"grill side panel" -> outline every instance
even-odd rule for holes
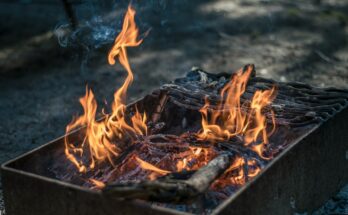
[[[65,186],[63,184],[41,179],[34,176],[26,175],[3,167],[2,174],[3,189],[7,215],[77,215],[104,215],[127,214],[137,214],[150,215],[154,214],[158,215],[171,214],[179,214],[158,208],[154,208],[147,204],[140,202],[124,201],[105,198],[100,194],[95,192],[89,192],[76,188]]]
[[[265,172],[249,185],[241,189],[238,195],[228,200],[216,210],[216,213],[223,214],[256,214],[260,215],[277,214],[290,214],[307,212],[311,212],[319,207],[342,188],[348,181],[348,159],[347,155],[348,151],[348,108],[346,108],[324,123],[303,139],[288,149],[267,168]]]

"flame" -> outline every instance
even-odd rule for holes
[[[183,159],[178,161],[176,165],[177,171],[180,172],[186,169],[187,169],[187,158],[183,158]]]
[[[243,185],[249,180],[253,178],[259,174],[261,170],[261,168],[258,164],[256,160],[250,159],[252,160],[247,160],[240,156],[237,156],[234,161],[229,168],[225,171],[223,175],[212,184],[212,188],[217,189],[222,189],[227,186],[233,185],[237,186],[241,186]]]
[[[196,147],[190,146],[189,149],[190,149],[189,153],[185,155],[182,159],[178,160],[176,164],[176,168],[177,172],[180,172],[184,170],[188,171],[191,170],[195,170],[206,164],[210,161],[211,157],[212,156],[208,156],[212,154],[210,151],[211,150],[210,148],[206,148]],[[188,165],[193,161],[196,160],[196,165],[192,166]]]
[[[112,113],[108,120],[108,127],[113,131],[119,131],[114,133],[121,135],[125,133],[124,131],[139,134],[146,135],[147,129],[145,122],[146,120],[146,116],[143,117],[137,110],[136,113],[131,119],[133,127],[129,126],[125,120],[125,111],[126,107],[125,103],[127,90],[129,86],[133,80],[133,74],[128,60],[127,53],[127,47],[132,47],[139,46],[143,40],[137,40],[139,33],[134,19],[135,15],[135,11],[130,5],[124,19],[122,30],[115,40],[114,45],[110,51],[108,57],[108,61],[110,65],[115,65],[115,57],[118,57],[119,63],[125,68],[127,72],[127,77],[120,89],[118,89],[114,95],[114,102],[112,105]]]
[[[251,178],[252,178],[256,176],[260,173],[261,169],[260,167],[256,165],[256,161],[254,160],[249,160],[247,161],[248,169],[248,177]]]
[[[256,91],[253,97],[251,104],[251,108],[252,110],[250,114],[254,113],[255,119],[255,125],[253,128],[249,128],[245,133],[245,137],[244,139],[247,144],[248,144],[254,141],[255,142],[257,141],[257,137],[261,134],[264,142],[268,142],[268,140],[266,128],[266,116],[262,114],[262,110],[265,106],[269,105],[274,98],[275,94],[274,93],[275,89],[274,87],[270,90],[260,91]]]
[[[125,16],[121,32],[116,38],[108,56],[109,65],[113,65],[118,61],[127,72],[127,76],[121,87],[115,92],[111,109],[111,113],[107,114],[103,112],[104,118],[96,121],[96,116],[98,108],[96,100],[92,90],[87,87],[85,95],[79,99],[84,113],[72,121],[66,128],[66,134],[84,125],[85,135],[82,141],[77,143],[70,140],[68,134],[65,138],[65,155],[77,168],[79,172],[85,172],[95,168],[97,164],[106,161],[114,166],[113,160],[121,153],[122,147],[116,143],[129,139],[134,140],[139,135],[147,135],[147,115],[139,112],[136,107],[131,117],[126,117],[126,103],[127,91],[134,78],[127,55],[127,48],[139,46],[143,39],[138,39],[139,31],[135,22],[135,11],[130,5]],[[246,71],[241,70],[234,74],[232,78],[221,91],[221,101],[213,106],[208,98],[200,111],[202,116],[202,129],[197,135],[198,139],[213,142],[228,140],[234,137],[241,139],[244,145],[251,148],[263,158],[268,159],[264,154],[265,145],[269,142],[269,136],[275,131],[275,122],[274,113],[267,108],[276,97],[276,88],[256,91],[250,101],[244,100],[240,97],[245,93],[248,81],[253,70],[253,66],[248,66]],[[242,185],[249,179],[258,175],[261,169],[256,160],[246,160],[242,157],[238,157],[230,167],[217,182],[215,186],[225,186],[229,184]],[[207,164],[214,156],[214,151],[210,148],[195,147],[191,146],[185,151],[171,160],[179,172],[185,170],[196,170]],[[134,164],[135,160],[143,170],[152,171],[145,176],[152,180],[159,176],[171,173],[171,171],[162,169],[135,156],[128,160]],[[106,184],[95,179],[89,179],[97,188],[102,189]],[[267,113],[272,117],[273,129],[268,128]]]
[[[273,124],[272,132],[268,132],[266,116],[262,113],[263,109],[275,99],[276,91],[274,87],[270,90],[256,91],[250,104],[247,102],[241,103],[241,97],[246,89],[247,83],[253,70],[253,66],[249,65],[244,73],[242,69],[235,73],[231,80],[221,91],[220,95],[222,99],[225,98],[225,100],[218,103],[216,108],[212,110],[209,100],[206,98],[205,105],[200,110],[202,117],[202,131],[198,133],[198,138],[202,140],[212,141],[213,142],[227,140],[237,135],[243,137],[245,145],[249,146],[253,143],[252,149],[258,153],[261,157],[266,158],[263,154],[264,145],[268,143],[268,138],[275,129],[274,113],[272,111],[271,113]],[[250,109],[249,114],[248,113],[247,109]]]
[[[157,167],[143,160],[138,157],[135,157],[136,160],[139,164],[142,169],[149,170],[157,173],[163,175],[165,175],[172,172],[165,170],[164,170]]]
[[[136,110],[134,115],[131,118],[131,124],[127,123],[125,114],[126,108],[126,94],[129,86],[133,80],[133,74],[127,56],[127,47],[134,47],[140,45],[142,41],[137,39],[139,33],[135,21],[135,11],[130,5],[124,19],[122,30],[116,38],[113,46],[108,55],[108,61],[110,65],[114,65],[117,59],[127,72],[127,77],[123,84],[114,94],[114,100],[112,106],[112,110],[111,114],[105,114],[104,120],[98,121],[96,119],[97,104],[92,91],[86,87],[86,93],[84,97],[80,98],[80,102],[84,110],[83,114],[69,124],[66,128],[66,134],[77,128],[82,126],[86,126],[86,132],[85,137],[81,144],[72,144],[66,136],[65,140],[65,153],[68,159],[77,167],[80,172],[86,172],[88,167],[91,169],[95,168],[96,162],[107,160],[113,165],[112,159],[120,154],[120,149],[114,144],[115,140],[120,140],[127,136],[132,138],[137,135],[147,135],[146,114],[143,115]],[[89,164],[82,161],[83,154],[89,154],[90,158]]]
[[[246,84],[252,71],[251,66],[244,74],[242,70],[238,71],[233,77],[231,81],[222,89],[220,95],[223,99],[226,93],[226,99],[224,103],[220,102],[217,106],[217,111],[212,111],[209,118],[209,112],[210,103],[208,99],[206,99],[206,103],[200,111],[202,115],[202,125],[203,131],[197,136],[201,139],[213,141],[219,141],[229,139],[234,136],[243,132],[245,122],[246,118],[246,114],[241,110],[241,104],[240,99],[241,95],[245,92]],[[220,126],[218,122],[222,122]]]
[[[90,178],[92,179],[89,179],[90,182],[94,184],[96,188],[101,189],[105,187],[106,186],[105,183],[104,183],[101,181],[94,179]]]

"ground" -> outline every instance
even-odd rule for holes
[[[149,30],[147,34],[143,34],[144,42],[139,48],[133,48],[129,53],[135,76],[135,80],[129,91],[130,100],[138,98],[164,83],[183,75],[195,65],[211,72],[232,72],[247,63],[255,64],[259,75],[283,81],[300,81],[320,86],[348,87],[348,2],[336,0],[291,1],[281,0],[208,0],[172,1],[154,0],[145,3],[141,1],[133,1],[138,11],[137,20],[142,32]],[[4,162],[64,134],[66,124],[70,121],[72,116],[81,111],[77,99],[84,94],[86,84],[94,90],[100,103],[111,98],[114,91],[124,79],[125,72],[118,66],[107,66],[106,55],[114,36],[121,25],[121,22],[128,0],[114,5],[105,1],[72,1],[81,27],[67,37],[66,17],[62,5],[55,1],[27,0],[16,1],[1,1],[0,6],[0,103],[0,163]],[[340,193],[319,210],[317,214],[335,213],[348,214],[348,185]],[[0,198],[0,211],[3,206]]]

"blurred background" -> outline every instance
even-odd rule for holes
[[[129,91],[129,100],[133,100],[142,96],[159,86],[185,74],[194,66],[200,67],[209,72],[233,72],[245,64],[252,63],[256,65],[258,75],[282,81],[300,81],[322,87],[329,86],[348,89],[348,1],[338,0],[155,0],[140,1],[131,1],[137,11],[136,20],[144,39],[142,45],[129,51],[130,60],[135,76],[135,80]],[[108,66],[106,57],[114,39],[121,28],[124,14],[130,1],[122,0],[1,0],[0,7],[0,163],[4,162],[64,134],[66,126],[73,116],[81,112],[78,100],[84,93],[86,84],[93,89],[100,104],[110,101],[114,92],[124,80],[125,72],[120,66]],[[348,186],[319,209],[315,214],[348,214]],[[0,184],[0,212],[4,209]]]

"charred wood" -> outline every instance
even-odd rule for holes
[[[228,153],[224,153],[219,155],[208,163],[208,164],[195,172],[186,180],[182,180],[179,178],[187,178],[177,173],[175,177],[173,175],[161,178],[154,181],[145,181],[137,183],[132,182],[120,184],[108,184],[103,190],[103,194],[116,198],[134,199],[132,198],[163,202],[180,202],[189,200],[203,194],[216,179],[227,170],[230,165],[232,164],[233,158],[232,154]],[[185,175],[191,173],[184,173]]]

